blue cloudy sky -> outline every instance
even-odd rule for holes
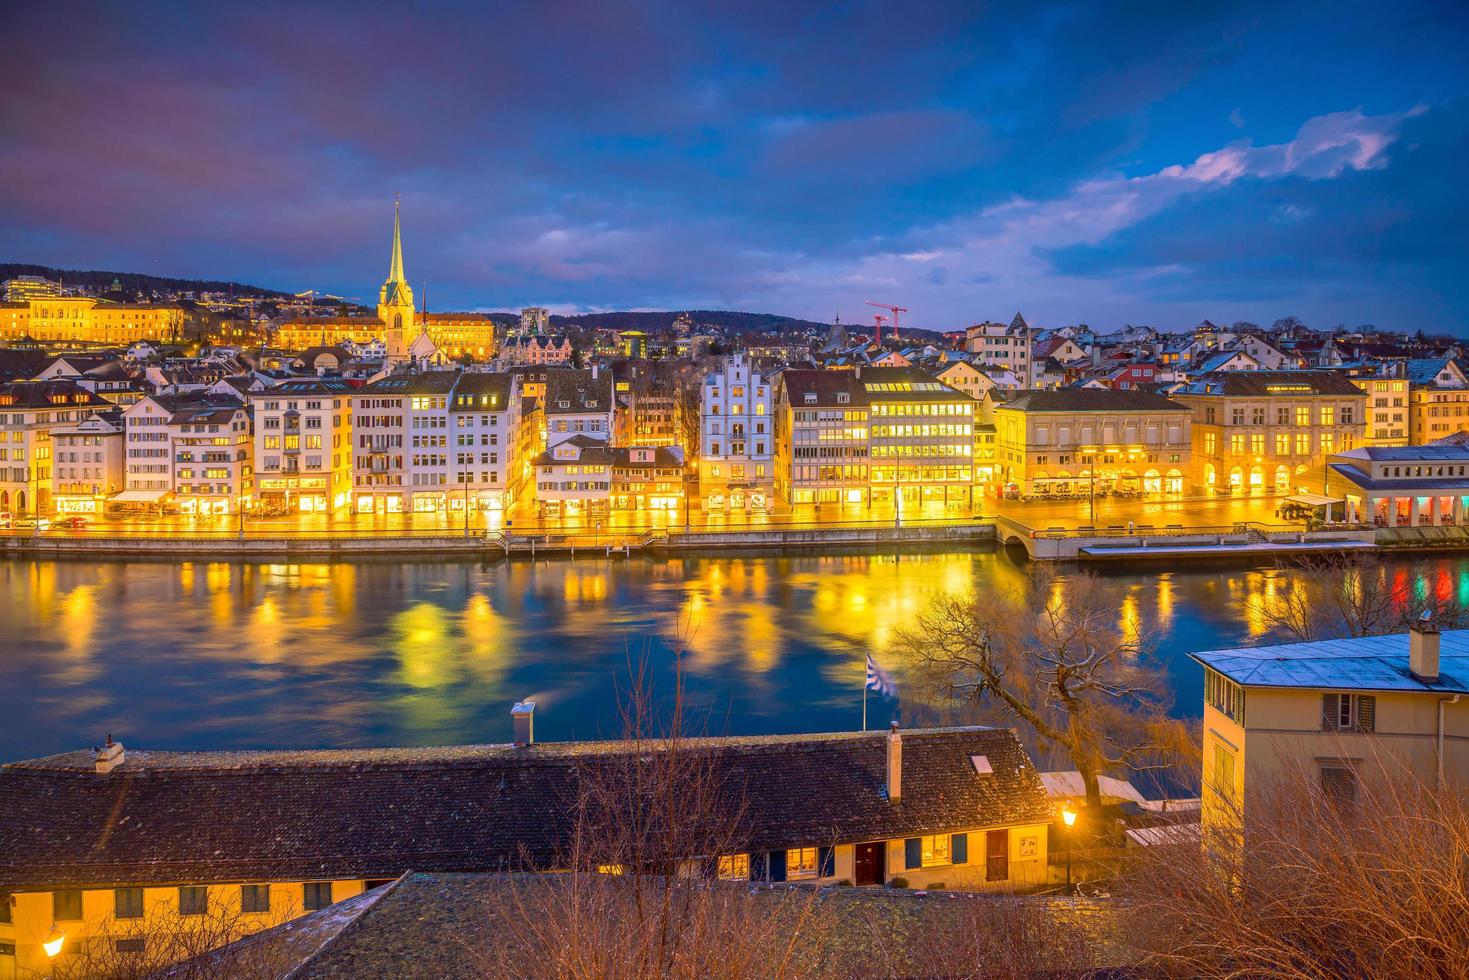
[[[1368,323],[1469,333],[1469,56],[1469,3],[1062,3],[538,2],[518,4],[82,3],[20,1],[7,7],[0,65],[0,259],[249,281],[371,298],[384,273],[393,192],[402,192],[408,273],[436,309],[503,309],[538,303],[562,310],[730,308],[866,320],[865,299],[906,305],[912,324],[942,330],[1023,310],[1033,322],[1176,326],[1296,314],[1315,325]]]

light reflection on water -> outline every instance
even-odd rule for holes
[[[904,555],[473,565],[7,562],[0,571],[0,759],[22,758],[99,742],[109,731],[128,743],[185,748],[417,744],[506,740],[509,704],[522,697],[538,698],[537,735],[551,739],[616,734],[616,690],[626,686],[628,661],[648,653],[663,690],[668,689],[672,649],[685,648],[691,698],[708,711],[710,729],[739,733],[851,729],[859,725],[864,657],[869,648],[882,660],[895,635],[938,592],[1011,592],[1023,587],[1026,573],[1001,554]],[[1272,569],[1207,568],[1108,576],[1119,591],[1118,628],[1130,639],[1156,630],[1183,713],[1197,713],[1199,676],[1186,651],[1268,640],[1272,614],[1290,588],[1289,577]],[[1390,564],[1383,574],[1415,595],[1469,600],[1469,560],[1435,559]],[[887,719],[883,705],[871,705],[876,725]]]

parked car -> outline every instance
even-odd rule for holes
[[[55,521],[53,526],[64,528],[79,529],[87,527],[90,521],[85,517],[75,515],[59,519]]]
[[[13,521],[13,527],[17,529],[34,529],[43,530],[49,527],[52,523],[50,519],[46,517],[21,517]]]

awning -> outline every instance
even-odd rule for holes
[[[155,503],[172,492],[165,489],[163,490],[125,490],[108,499],[108,503]]]
[[[1345,502],[1342,498],[1336,498],[1308,493],[1302,493],[1286,497],[1286,502],[1300,504],[1313,507],[1326,506]]]

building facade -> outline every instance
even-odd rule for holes
[[[256,493],[261,506],[270,511],[309,514],[332,514],[346,509],[352,501],[352,418],[350,398],[355,388],[338,377],[289,380],[249,395],[255,422],[255,445]]]
[[[108,498],[124,489],[126,477],[125,454],[125,433],[120,412],[92,412],[74,425],[55,428],[52,433],[53,453],[53,503],[57,514],[87,515],[103,513]]]
[[[1461,431],[1469,430],[1469,375],[1451,358],[1411,360],[1406,363],[1406,373],[1409,381],[1410,441],[1411,445],[1423,445]]]
[[[1408,446],[1412,439],[1409,402],[1409,382],[1401,362],[1382,366],[1377,373],[1353,377],[1353,382],[1365,395],[1366,426],[1363,443],[1368,446]]]
[[[1366,426],[1365,393],[1347,377],[1334,371],[1222,371],[1194,380],[1176,390],[1170,397],[1193,410],[1193,439],[1198,485],[1206,491],[1235,494],[1287,493],[1301,486],[1310,470],[1320,471],[1329,456],[1363,444]]]
[[[0,383],[0,515],[45,514],[53,510],[54,430],[70,428],[100,410],[111,409],[110,404],[74,382],[66,380]]]
[[[595,366],[585,372],[567,368],[552,368],[547,371],[542,408],[546,430],[546,444],[548,449],[579,434],[606,444],[611,444],[614,428],[615,406],[612,375]]]
[[[183,308],[169,304],[115,303],[91,297],[59,296],[33,298],[25,302],[0,304],[0,345],[26,338],[36,341],[104,345],[126,345],[138,340],[173,341],[181,339],[185,320]]]
[[[1024,386],[1029,387],[1032,381],[1034,331],[1029,327],[1021,314],[1018,312],[1008,325],[992,322],[972,325],[966,329],[965,350],[978,355],[983,365],[992,365],[1013,372]]]
[[[1328,466],[1327,495],[1345,501],[1345,520],[1389,527],[1469,525],[1469,448],[1461,445],[1430,445],[1426,446],[1366,446],[1331,456]]]
[[[853,370],[788,369],[780,373],[775,392],[776,447],[774,486],[777,499],[791,507],[806,505],[869,505],[870,497],[869,413],[866,393]]]
[[[995,421],[994,484],[1005,492],[1027,497],[1042,495],[1075,496],[1114,492],[1126,495],[1177,496],[1188,491],[1192,469],[1192,419],[1189,407],[1144,390],[1068,389],[1026,391],[992,405]]]
[[[857,370],[855,378],[865,393],[869,425],[869,474],[872,501],[894,504],[899,514],[931,504],[955,507],[972,503],[974,478],[975,400],[913,367],[868,367]]]
[[[765,512],[773,505],[775,448],[774,383],[743,354],[738,354],[724,359],[717,370],[705,376],[700,391],[700,411],[698,475],[700,496],[705,513]]]

